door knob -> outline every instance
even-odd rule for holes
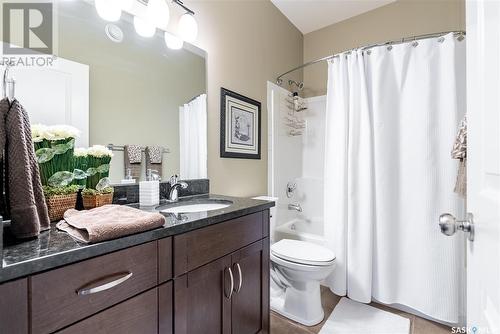
[[[451,236],[455,234],[458,229],[466,233],[469,241],[474,241],[474,232],[473,215],[469,212],[465,220],[457,220],[452,214],[446,213],[439,216],[439,225],[442,233],[448,236]]]

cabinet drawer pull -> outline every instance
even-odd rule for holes
[[[238,275],[239,279],[238,286],[235,291],[237,293],[239,293],[242,287],[243,278],[242,275],[242,271],[239,263],[234,264],[236,265],[238,271]]]
[[[228,269],[230,277],[230,284],[229,295],[226,294],[226,292],[224,292],[225,296],[227,299],[231,299],[232,297],[233,292],[234,288],[234,279],[232,271],[230,267],[226,268]]]
[[[96,286],[93,286],[96,283],[96,282],[89,284],[92,285],[91,287],[85,287],[81,288],[76,291],[78,295],[88,295],[104,291],[112,288],[121,284],[129,279],[134,274],[131,272],[125,272],[127,273],[122,273],[114,275],[110,277],[109,276],[105,279],[108,279],[112,277],[119,277],[115,279],[104,284]]]

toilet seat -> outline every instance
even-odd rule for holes
[[[335,254],[330,250],[325,247],[314,244],[309,242],[289,239],[282,239],[271,246],[271,255],[284,261],[295,263],[300,265],[311,266],[330,266],[335,260]]]

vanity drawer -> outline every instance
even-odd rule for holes
[[[243,247],[261,239],[266,236],[263,227],[264,214],[268,214],[268,210],[248,215],[176,236],[175,235],[173,240],[174,254],[174,276],[177,277],[200,266],[222,257]]]
[[[31,280],[32,308],[32,333],[45,333],[52,332],[98,312],[150,288],[154,287],[157,283],[157,242],[152,242],[112,253],[33,276]]]
[[[125,333],[130,334],[157,334],[158,312],[158,290],[155,288],[130,299],[124,302],[86,319],[59,332],[59,334],[121,334]]]

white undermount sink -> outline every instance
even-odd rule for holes
[[[224,202],[216,202],[212,203],[203,203],[189,204],[171,207],[160,210],[160,212],[177,214],[182,213],[189,213],[202,212],[223,209],[229,207],[232,203]]]

